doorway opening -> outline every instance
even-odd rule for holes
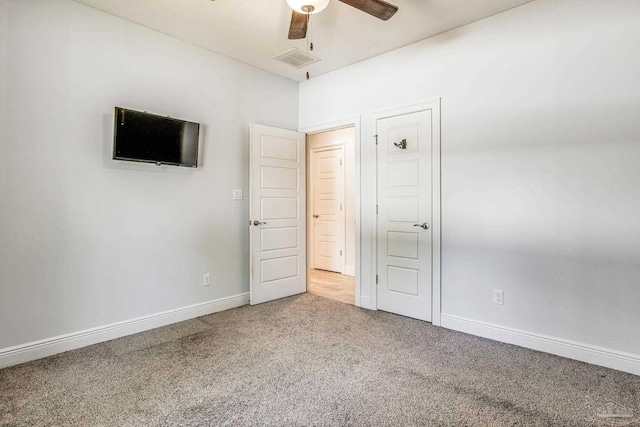
[[[356,130],[354,126],[310,133],[307,139],[307,232],[308,238],[307,255],[308,277],[307,291],[316,295],[349,304],[356,305],[356,181]]]

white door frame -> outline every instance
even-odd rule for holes
[[[346,148],[345,144],[335,144],[319,147],[314,149],[310,145],[308,140],[307,143],[307,197],[308,201],[307,206],[307,222],[308,226],[307,251],[308,258],[307,265],[309,269],[315,269],[315,225],[313,216],[315,212],[315,172],[313,156],[318,153],[342,148],[343,156],[342,168],[343,180],[344,209],[342,211],[343,221],[345,225],[345,230],[343,230],[342,249],[345,256],[342,257],[342,261],[341,274],[344,274],[346,269]]]
[[[361,308],[361,279],[362,275],[361,266],[361,129],[361,117],[359,115],[332,122],[315,125],[306,126],[297,130],[307,134],[307,148],[309,144],[308,135],[330,131],[350,127],[354,127],[354,133],[355,163],[354,167],[355,181],[355,241],[355,305]],[[307,269],[307,287],[309,282],[309,269]],[[309,195],[307,195],[307,202],[309,205]],[[307,241],[310,242],[309,237],[307,234]],[[306,250],[309,251],[309,243]],[[311,150],[306,149],[307,153]]]
[[[440,98],[434,100],[420,104],[373,113],[371,117],[371,137],[373,148],[372,162],[377,165],[377,149],[376,144],[377,120],[428,110],[432,110],[432,223],[432,238],[432,325],[441,326],[441,161]],[[378,235],[377,224],[377,183],[378,175],[377,166],[374,166],[372,172],[372,223],[371,227],[372,239],[372,256],[371,263],[373,267],[372,278],[370,285],[370,303],[372,309],[377,309],[377,290],[376,275],[378,267],[377,250]]]

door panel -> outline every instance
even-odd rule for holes
[[[306,291],[306,234],[305,229],[306,213],[305,152],[305,135],[297,132],[252,124],[250,130],[250,206],[251,229],[250,236],[251,271],[250,280],[250,303],[256,304],[304,292]]]
[[[432,143],[432,111],[429,110],[377,120],[378,148],[377,168],[378,172],[378,308],[387,311],[431,322],[432,280],[432,231],[415,226],[424,223],[432,224],[432,173],[431,169]]]
[[[298,227],[276,227],[278,228],[262,229],[260,230],[261,234],[260,241],[262,251],[267,251],[285,249],[293,249],[297,248],[299,244],[298,237]]]
[[[294,168],[281,168],[268,166],[263,166],[261,169],[262,188],[267,189],[282,189],[297,190],[299,183],[298,170]]]
[[[314,231],[313,235],[314,243],[313,259],[314,263],[314,268],[342,273],[344,269],[345,220],[344,201],[345,186],[343,161],[344,155],[344,147],[313,151],[312,155],[313,169],[313,183]]]
[[[387,231],[387,257],[404,258],[417,260],[419,252],[419,237],[417,233],[409,232],[403,232]]]

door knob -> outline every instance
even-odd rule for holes
[[[264,225],[268,224],[266,222],[262,222],[258,220],[254,220],[253,223],[254,226]]]
[[[318,214],[314,214],[313,217],[317,219],[318,217],[319,219],[319,215]]]
[[[414,224],[414,227],[420,227],[424,229],[424,230],[428,230],[430,227],[430,226],[427,222],[420,224]]]

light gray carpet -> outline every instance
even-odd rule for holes
[[[0,426],[210,426],[233,425],[308,426],[538,426],[639,425],[640,377],[450,331],[421,322],[382,312],[373,312],[310,295],[303,295],[252,307],[247,306],[104,343],[0,371]]]

